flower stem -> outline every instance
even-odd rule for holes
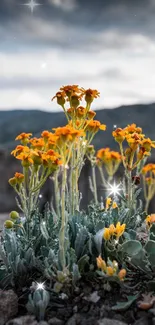
[[[95,202],[95,204],[98,204],[97,192],[96,177],[95,168],[95,164],[92,164],[92,173],[93,187],[93,191]]]
[[[66,166],[64,166],[62,178],[62,185],[61,202],[61,226],[59,236],[59,250],[60,262],[62,270],[64,271],[66,266],[65,249],[65,237],[66,225],[66,221],[65,212],[66,214],[65,207],[65,197],[66,199],[65,193],[66,185],[67,171],[65,167]]]

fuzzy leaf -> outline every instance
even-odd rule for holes
[[[146,243],[145,248],[145,249],[149,256],[150,255],[155,253],[155,241],[151,240],[150,240]]]
[[[48,230],[47,230],[45,221],[42,221],[40,224],[40,229],[43,236],[47,241],[49,238]]]
[[[83,254],[86,242],[88,238],[88,232],[86,228],[85,227],[81,227],[81,228],[76,237],[75,244],[75,252],[78,260]]]
[[[125,253],[129,255],[129,256],[133,256],[139,253],[139,252],[142,248],[142,246],[140,242],[136,240],[129,240],[122,244],[120,250]]]
[[[133,296],[129,296],[128,295],[127,300],[126,302],[118,302],[114,307],[113,305],[112,310],[119,311],[123,311],[128,309],[137,298],[138,298],[139,294]]]
[[[72,280],[72,281],[75,286],[76,283],[81,277],[79,270],[79,269],[78,265],[74,263],[73,265]]]
[[[94,242],[95,242],[98,253],[101,254],[102,243],[103,239],[103,233],[104,229],[101,229],[101,231],[100,229],[94,237]]]
[[[85,267],[89,262],[89,256],[87,255],[85,255],[81,257],[78,262],[79,272],[82,273],[83,272]]]

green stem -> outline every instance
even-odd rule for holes
[[[145,209],[146,213],[148,213],[149,203],[150,205],[150,200],[148,199],[146,200]]]
[[[66,214],[65,207],[65,193],[66,185],[67,171],[65,167],[64,165],[64,167],[62,181],[62,185],[61,202],[61,226],[59,236],[59,250],[60,262],[62,270],[64,271],[66,266],[65,248],[65,237],[66,225],[66,221],[65,212]]]
[[[92,164],[92,173],[93,187],[93,191],[95,202],[95,204],[98,204],[97,191],[96,180],[95,165],[96,164]]]
[[[103,184],[106,188],[106,182],[103,171],[102,166],[98,166],[101,178]]]
[[[56,170],[54,177],[54,186],[55,196],[56,212],[59,219],[60,217],[60,196],[59,187],[58,178],[59,170]]]

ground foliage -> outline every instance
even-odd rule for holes
[[[17,203],[21,210],[21,214],[15,211],[10,212],[10,219],[5,222],[1,238],[0,251],[0,284],[3,289],[13,288],[24,301],[27,310],[41,320],[48,317],[54,306],[60,309],[61,304],[72,305],[72,313],[75,306],[76,297],[79,296],[79,302],[84,301],[95,304],[100,308],[100,303],[104,301],[107,308],[119,312],[130,309],[133,304],[138,304],[138,308],[145,310],[154,306],[155,276],[155,214],[148,216],[147,211],[150,201],[155,193],[155,164],[147,164],[147,159],[155,145],[154,141],[145,137],[141,128],[133,124],[127,126],[123,129],[119,128],[113,131],[113,137],[119,146],[120,152],[113,151],[108,148],[102,148],[96,153],[91,141],[99,130],[105,131],[106,126],[95,119],[95,112],[91,110],[91,104],[99,95],[97,90],[85,90],[75,85],[62,87],[55,97],[64,110],[68,123],[63,127],[56,128],[53,132],[43,131],[40,138],[32,138],[32,133],[22,133],[15,139],[21,142],[12,152],[16,159],[21,161],[23,173],[16,173],[9,181],[10,185],[14,188],[17,195]],[[87,211],[80,211],[80,194],[78,188],[78,181],[85,158],[86,157],[90,160],[92,168],[92,176],[90,180],[90,185],[94,198]],[[38,203],[39,193],[47,178],[52,174],[54,179],[56,205],[51,207],[47,205],[43,214],[39,214]],[[107,197],[105,201],[97,197],[95,171],[98,167]],[[124,167],[124,176],[119,185],[115,183],[115,174],[121,163]],[[140,192],[139,185],[141,174],[145,188],[145,208],[139,197]],[[85,100],[86,106],[80,106],[81,100]],[[69,102],[70,108],[64,107]],[[100,317],[99,311],[96,317]],[[87,287],[88,293],[84,292]]]

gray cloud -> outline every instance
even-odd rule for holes
[[[151,101],[155,99],[154,91],[155,73],[155,26],[154,22],[155,10],[155,0],[50,0],[35,0],[43,5],[38,6],[32,15],[29,8],[21,5],[30,0],[0,0],[0,60],[2,67],[0,71],[0,95],[1,99],[0,108],[23,107],[49,107],[49,99],[59,86],[66,83],[78,83],[85,87],[91,87],[98,88],[103,94],[97,105],[111,107],[126,103]]]

